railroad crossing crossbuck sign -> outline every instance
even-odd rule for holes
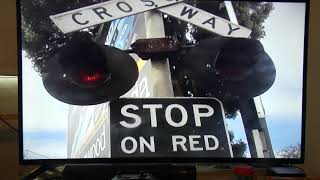
[[[93,5],[55,15],[49,16],[52,20],[63,33],[67,33],[75,31],[117,19],[147,11],[155,9],[159,11],[174,17],[192,24],[201,28],[222,36],[229,37],[241,37],[248,38],[251,32],[251,30],[214,15],[185,3],[181,0],[111,0],[106,2],[100,3]]]

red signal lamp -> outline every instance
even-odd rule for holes
[[[99,82],[103,79],[101,74],[100,73],[96,73],[94,74],[84,75],[82,78],[82,82],[88,84],[95,83]]]
[[[93,87],[101,85],[111,79],[110,73],[108,73],[105,71],[101,69],[102,70],[89,71],[85,69],[80,69],[80,70],[74,73],[73,72],[71,77],[73,82],[78,85],[82,87]]]
[[[85,75],[82,79],[82,80],[84,83],[88,83],[88,84],[97,82],[101,81],[101,75],[98,73],[96,73],[92,75]]]

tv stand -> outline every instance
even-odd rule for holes
[[[286,177],[304,177],[306,176],[303,170],[299,168],[292,166],[271,166],[273,167],[268,167],[266,170],[267,175],[269,176]]]
[[[83,180],[87,179],[104,180],[173,180],[177,179],[192,180],[196,180],[196,169],[195,165],[185,164],[119,164],[98,164],[78,165],[75,164],[71,165],[66,165],[63,172],[63,179],[68,180]]]
[[[159,179],[155,177],[151,174],[147,173],[142,173],[138,174],[120,174],[113,177],[112,180],[129,180],[127,179],[132,180],[157,180]]]
[[[36,178],[40,175],[47,171],[51,171],[55,169],[55,168],[59,166],[57,165],[48,165],[44,164],[46,165],[42,165],[34,170],[29,174],[21,179],[24,180],[32,180]]]

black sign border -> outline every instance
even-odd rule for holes
[[[171,99],[169,100],[183,99],[190,100],[190,99],[194,100],[198,99],[207,100],[214,100],[218,102],[219,103],[223,119],[224,126],[225,128],[225,132],[227,137],[228,145],[230,152],[231,157],[229,158],[233,158],[234,157],[232,148],[230,140],[229,132],[228,132],[224,109],[223,104],[219,99],[212,97],[157,97],[139,98],[130,98],[125,97],[119,99],[123,100],[127,99],[130,100],[134,99],[139,100],[147,99],[149,100],[153,99],[158,100]],[[112,100],[109,105],[109,125],[110,127],[111,119],[111,112],[110,105],[112,104]],[[110,152],[111,158],[109,159],[114,159],[116,158],[112,158],[112,148],[111,146]],[[111,128],[109,132],[110,134],[109,138],[110,140],[110,146],[111,144]],[[130,158],[118,158],[121,159],[130,159],[133,157],[128,157]],[[195,159],[199,157],[193,157],[190,159]],[[145,159],[140,157],[136,159]],[[150,157],[153,158],[159,158],[157,157]],[[179,156],[179,158],[177,157],[179,160],[180,158]],[[172,158],[175,159],[175,158],[176,157]],[[207,158],[209,157],[204,157]]]

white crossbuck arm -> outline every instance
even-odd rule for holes
[[[50,17],[52,20],[63,33],[68,33],[106,22],[154,9],[158,10],[169,15],[190,23],[204,29],[223,36],[234,37],[244,37],[246,38],[250,36],[251,30],[214,15],[185,3],[181,0],[112,0],[110,1],[104,2],[74,10],[51,16]]]

